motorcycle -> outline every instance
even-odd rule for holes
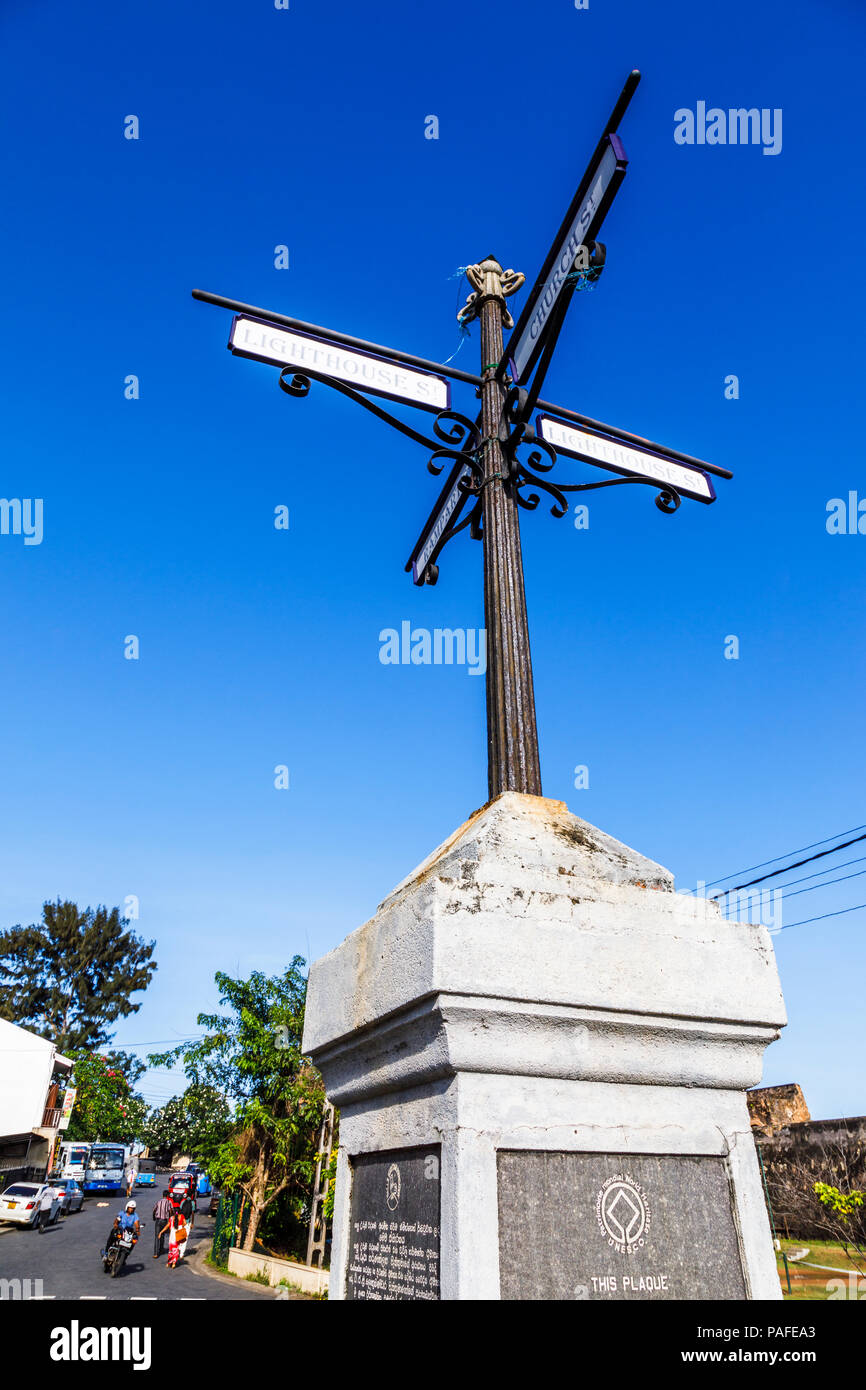
[[[125,1230],[117,1233],[113,1242],[101,1252],[104,1271],[114,1278],[119,1275],[135,1243],[136,1239],[133,1230]]]

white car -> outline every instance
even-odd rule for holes
[[[46,1207],[43,1224],[56,1224],[60,1217],[62,1208],[62,1199],[59,1192],[52,1184],[21,1182],[10,1185],[0,1193],[0,1220],[34,1228],[40,1223],[40,1214],[44,1198],[50,1193],[51,1198],[50,1207]]]

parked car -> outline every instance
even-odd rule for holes
[[[75,1179],[62,1179],[52,1184],[61,1198],[61,1209],[64,1215],[83,1210],[84,1195],[83,1190]]]
[[[13,1183],[0,1194],[0,1220],[34,1228],[39,1224],[40,1212],[43,1197],[49,1191],[52,1195],[51,1205],[46,1215],[46,1223],[54,1225],[60,1218],[62,1207],[62,1200],[58,1190],[53,1184],[37,1183]]]
[[[190,1185],[191,1195],[198,1196],[203,1194],[201,1185],[204,1180],[205,1176],[199,1164],[194,1162],[188,1164],[186,1173],[190,1180]]]

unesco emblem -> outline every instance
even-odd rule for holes
[[[596,1216],[603,1235],[607,1237],[609,1245],[620,1254],[632,1254],[644,1246],[649,1231],[651,1216],[647,1197],[640,1185],[627,1174],[615,1174],[605,1182],[598,1194],[596,1205]]]
[[[391,1164],[388,1170],[386,1180],[386,1199],[388,1207],[392,1212],[396,1210],[400,1197],[401,1185],[400,1172],[397,1164]]]

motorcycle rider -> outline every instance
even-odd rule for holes
[[[137,1243],[140,1233],[140,1224],[136,1212],[136,1203],[134,1199],[129,1199],[126,1204],[125,1209],[117,1214],[105,1248],[107,1252],[116,1243],[118,1236],[121,1232],[132,1230],[133,1234],[133,1244]]]

